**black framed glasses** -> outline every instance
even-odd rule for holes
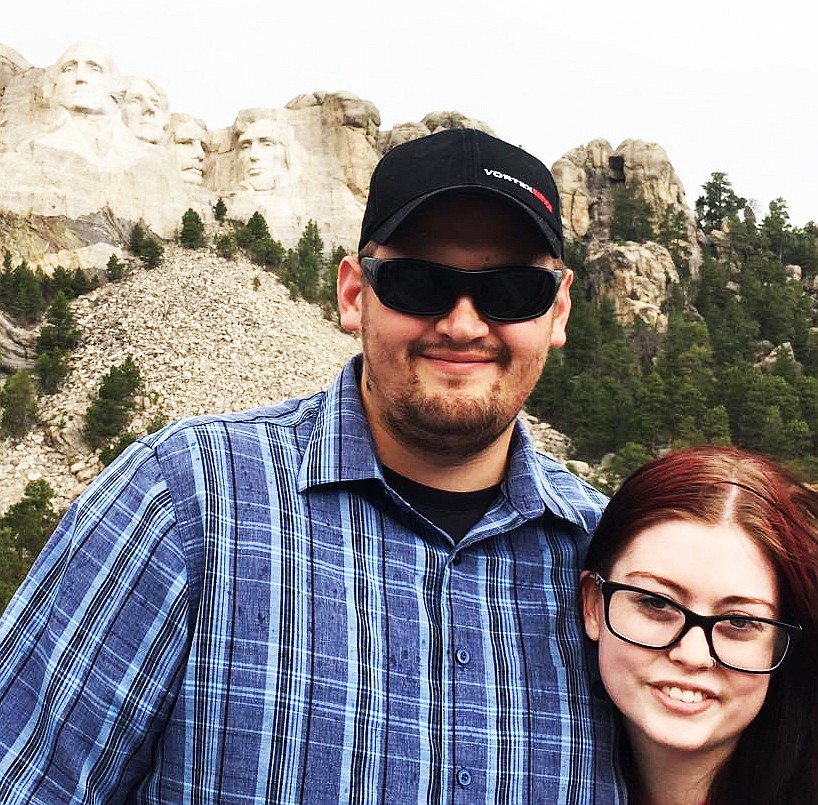
[[[735,614],[704,616],[691,611],[669,597],[641,588],[605,580],[601,575],[595,573],[591,576],[603,595],[606,626],[613,635],[625,642],[648,649],[665,650],[674,646],[694,627],[700,627],[704,632],[712,658],[724,667],[742,672],[762,674],[774,671],[781,665],[790,646],[798,640],[802,631],[800,626],[771,619]]]
[[[442,316],[451,311],[462,296],[469,296],[480,314],[487,319],[498,322],[521,322],[542,316],[551,308],[560,285],[563,273],[559,270],[530,265],[511,265],[484,269],[466,270],[412,258],[379,258],[365,257],[360,260],[363,271],[381,303],[398,312],[416,316]]]

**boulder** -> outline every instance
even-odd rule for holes
[[[596,298],[607,297],[613,301],[617,317],[623,325],[631,325],[638,318],[662,333],[667,330],[667,315],[663,310],[670,284],[679,282],[679,277],[667,248],[655,243],[628,243],[606,244],[588,253],[586,260],[586,266],[590,277],[592,290]]]

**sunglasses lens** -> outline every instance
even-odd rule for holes
[[[379,296],[383,302],[394,309],[414,315],[442,315],[453,307],[457,297],[457,292],[450,276],[434,264],[406,259],[396,259],[382,262],[379,268],[377,290]]]
[[[529,266],[507,266],[495,270],[475,271],[462,270],[405,257],[377,261],[377,271],[374,285],[377,294],[382,303],[396,310],[412,315],[443,315],[449,312],[463,294],[470,296],[480,313],[489,319],[501,322],[523,321],[544,315],[553,303],[559,283],[558,273]]]
[[[507,267],[484,277],[476,303],[479,309],[488,317],[497,321],[520,321],[541,316],[551,307],[556,293],[557,285],[556,277],[553,273],[528,267]]]

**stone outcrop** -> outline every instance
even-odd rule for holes
[[[635,139],[626,139],[614,150],[605,139],[597,139],[564,154],[554,165],[553,171],[560,193],[564,226],[568,239],[605,241],[611,238],[610,228],[613,190],[622,184],[638,183],[652,210],[655,225],[664,210],[669,209],[682,214],[687,222],[688,244],[693,254],[692,265],[694,273],[700,263],[700,253],[696,239],[695,219],[687,204],[683,187],[662,147],[657,144]]]
[[[0,311],[0,369],[10,373],[20,369],[29,369],[33,367],[36,355],[35,353],[38,330],[31,328],[26,328],[18,326]]]
[[[630,325],[638,318],[659,331],[667,330],[667,315],[664,309],[669,284],[680,281],[670,253],[659,244],[651,243],[640,244],[628,242],[620,244],[607,243],[588,252],[586,263],[593,293],[598,298],[607,297],[613,300],[616,314],[621,324]]]
[[[687,235],[680,241],[690,254],[688,267],[693,275],[697,274],[702,258],[695,219],[687,204],[683,187],[662,147],[656,144],[628,138],[615,149],[605,139],[596,139],[565,154],[553,165],[553,172],[560,194],[564,229],[568,240],[583,242],[589,256],[589,265],[593,265],[595,290],[612,297],[618,314],[624,323],[630,323],[637,317],[661,329],[666,325],[666,318],[660,310],[669,281],[678,281],[678,275],[667,249],[657,244],[612,244],[611,230],[614,192],[618,186],[638,184],[652,211],[652,223],[655,228],[664,213],[679,214]]]

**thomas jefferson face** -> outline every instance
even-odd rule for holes
[[[115,112],[116,104],[113,95],[117,88],[118,76],[116,69],[109,55],[95,44],[81,43],[69,48],[57,63],[58,73],[55,82],[55,99],[57,103],[75,114],[97,115],[110,115]]]
[[[195,118],[173,119],[172,124],[171,148],[175,160],[180,170],[183,181],[193,184],[201,184],[203,179],[204,164],[206,153],[207,132],[203,124]]]
[[[167,101],[163,94],[149,81],[139,78],[134,78],[129,81],[123,101],[122,112],[124,122],[137,138],[146,142],[156,144],[162,141],[169,122],[169,113]]]
[[[287,168],[287,155],[286,146],[280,140],[276,122],[269,120],[258,120],[247,125],[239,135],[236,142],[238,178],[243,187],[259,191],[271,190],[276,187],[278,178]]]

